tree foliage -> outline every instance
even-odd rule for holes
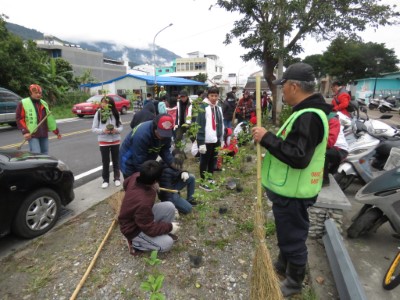
[[[37,44],[32,41],[24,41],[19,37],[9,32],[5,26],[7,17],[0,14],[0,86],[7,88],[19,94],[24,97],[28,95],[28,88],[30,84],[36,83],[42,86],[44,94],[44,98],[49,98],[50,102],[54,102],[65,94],[68,89],[76,87],[76,83],[73,77],[72,66],[65,60],[61,58],[54,59],[49,57],[47,53],[37,48]]]
[[[345,82],[350,82],[361,78],[374,77],[379,73],[384,73],[393,72],[398,70],[397,64],[400,62],[393,49],[387,49],[384,44],[370,42],[366,43],[361,41],[343,37],[337,37],[322,55],[317,55],[307,56],[303,61],[313,66],[317,74],[323,76],[327,74]],[[379,70],[376,59],[380,59]]]
[[[375,0],[296,0],[292,1],[284,0],[217,0],[216,5],[232,12],[239,12],[243,18],[235,21],[233,29],[226,36],[225,43],[230,44],[233,38],[238,38],[240,45],[249,51],[241,56],[244,61],[249,61],[253,59],[263,65],[264,76],[275,96],[276,89],[271,85],[275,77],[273,72],[278,62],[278,59],[296,55],[303,50],[301,43],[305,37],[311,36],[319,40],[332,39],[337,32],[341,32],[345,36],[354,36],[356,32],[364,31],[367,27],[374,27],[397,24],[399,20],[400,13],[395,8],[388,5],[379,5]]]

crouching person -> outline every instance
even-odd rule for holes
[[[173,193],[161,190],[158,195],[161,202],[169,201],[172,202],[180,213],[187,214],[192,211],[192,206],[195,206],[197,204],[194,199],[193,196],[195,189],[195,176],[192,174],[190,174],[186,171],[182,171],[171,168],[165,165],[160,179],[160,186],[167,189],[180,191],[187,187],[186,199],[181,197],[180,193]]]
[[[160,252],[165,252],[170,250],[174,242],[178,238],[174,235],[179,229],[179,225],[174,222],[175,216],[175,205],[171,202],[167,202],[155,203],[158,187],[158,182],[162,173],[162,166],[157,161],[151,160],[143,163],[140,167],[140,172],[135,173],[124,181],[125,196],[123,200],[118,218],[120,229],[123,235],[127,238],[129,250],[132,255],[136,255],[140,251],[151,251],[156,250]]]

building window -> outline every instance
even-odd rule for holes
[[[193,71],[194,69],[194,65],[192,61],[190,64],[190,71]]]
[[[170,69],[166,69],[166,73],[169,73],[170,71]]]

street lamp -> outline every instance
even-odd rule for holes
[[[379,58],[375,58],[376,64],[377,62],[376,76],[374,86],[372,99],[376,98],[375,97],[376,88],[378,76],[379,74],[379,68],[380,62],[384,59],[377,57]]]
[[[157,91],[157,84],[156,71],[155,54],[155,40],[158,34],[162,32],[164,30],[173,25],[173,23],[170,23],[170,24],[163,28],[157,32],[153,39],[153,58],[154,76],[154,84],[155,94]],[[156,96],[157,95],[154,95],[154,99]]]
[[[236,80],[236,84],[237,88],[239,88],[240,80],[240,71],[247,66],[245,65],[241,67],[238,71]]]

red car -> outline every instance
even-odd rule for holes
[[[76,114],[77,116],[81,118],[86,115],[94,115],[99,107],[100,106],[100,102],[103,97],[103,95],[96,95],[91,97],[85,102],[77,104],[74,104],[73,108],[72,109],[72,113]],[[119,111],[121,115],[126,114],[131,105],[129,100],[126,99],[118,95],[112,94],[110,94],[106,96],[108,96],[113,98],[115,102],[117,110]]]

